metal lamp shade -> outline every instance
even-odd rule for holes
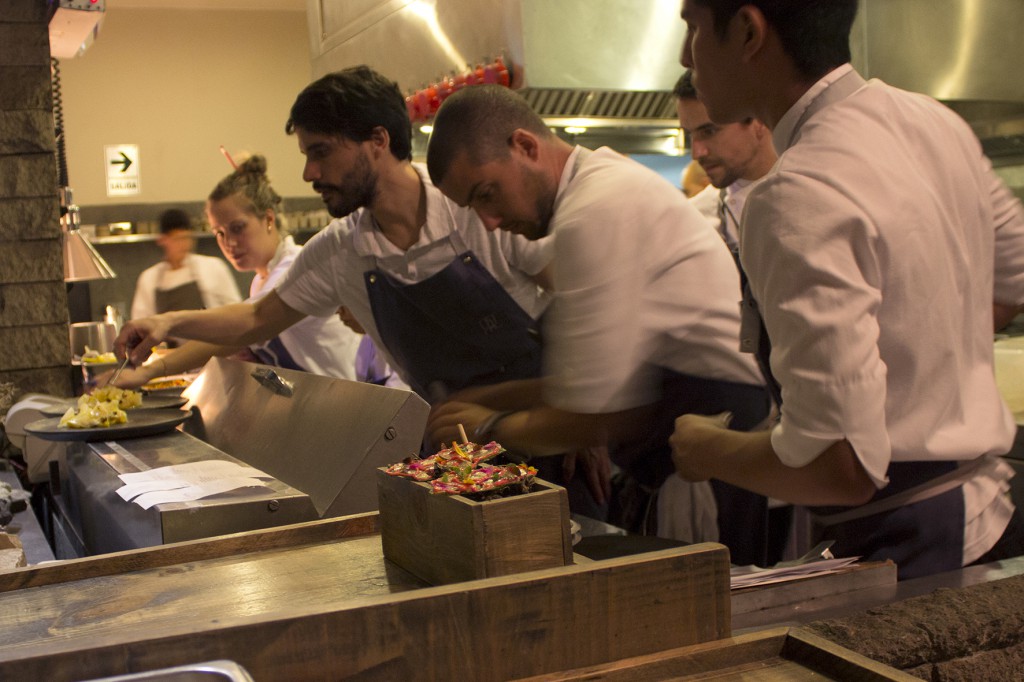
[[[117,275],[79,230],[66,230],[63,234],[63,249],[65,282],[72,282],[90,280],[115,278]]]

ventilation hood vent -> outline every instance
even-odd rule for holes
[[[600,119],[599,123],[610,125],[635,125],[638,121],[667,126],[677,126],[675,104],[670,92],[587,91],[563,89],[526,88],[520,92],[537,113],[554,125],[575,121],[580,123]]]

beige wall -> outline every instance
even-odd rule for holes
[[[311,79],[306,13],[299,11],[244,11],[117,8],[108,6],[98,39],[79,57],[60,60],[69,183],[79,206],[111,204],[144,204],[203,200],[219,179],[232,170],[218,148],[222,143],[232,155],[245,151],[263,153],[268,159],[271,178],[282,197],[309,197],[313,193],[301,179],[302,160],[294,137],[283,133],[291,101]],[[130,144],[139,145],[141,193],[127,197],[106,197],[105,145]]]

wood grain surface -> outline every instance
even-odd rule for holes
[[[0,572],[0,593],[14,590],[111,575],[202,560],[286,547],[291,547],[371,534],[379,532],[379,516],[374,512],[214,537],[207,539],[176,543],[143,549],[105,554],[99,556],[28,567],[19,570]]]
[[[378,534],[290,547],[277,547],[7,591],[0,595],[0,679],[80,680],[218,659],[234,660],[259,680],[414,679],[502,680],[604,662],[727,637],[730,625],[728,553],[721,545],[706,544],[439,587],[424,587],[417,579],[383,558]]]
[[[564,488],[536,479],[536,492],[479,502],[457,495],[432,494],[429,484],[391,475],[378,469],[377,480],[384,556],[433,585],[446,584],[566,565],[572,561],[568,498]]]
[[[630,658],[600,665],[525,678],[518,682],[559,682],[600,680],[604,682],[649,682],[657,680],[739,682],[820,682],[824,680],[844,680],[860,682],[912,682],[917,679],[799,629],[780,627],[707,643]]]

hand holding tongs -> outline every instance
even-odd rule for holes
[[[115,382],[127,365],[129,361],[131,353],[131,348],[126,348],[125,356],[116,370],[112,377],[108,380],[107,385],[112,386],[116,386]]]

